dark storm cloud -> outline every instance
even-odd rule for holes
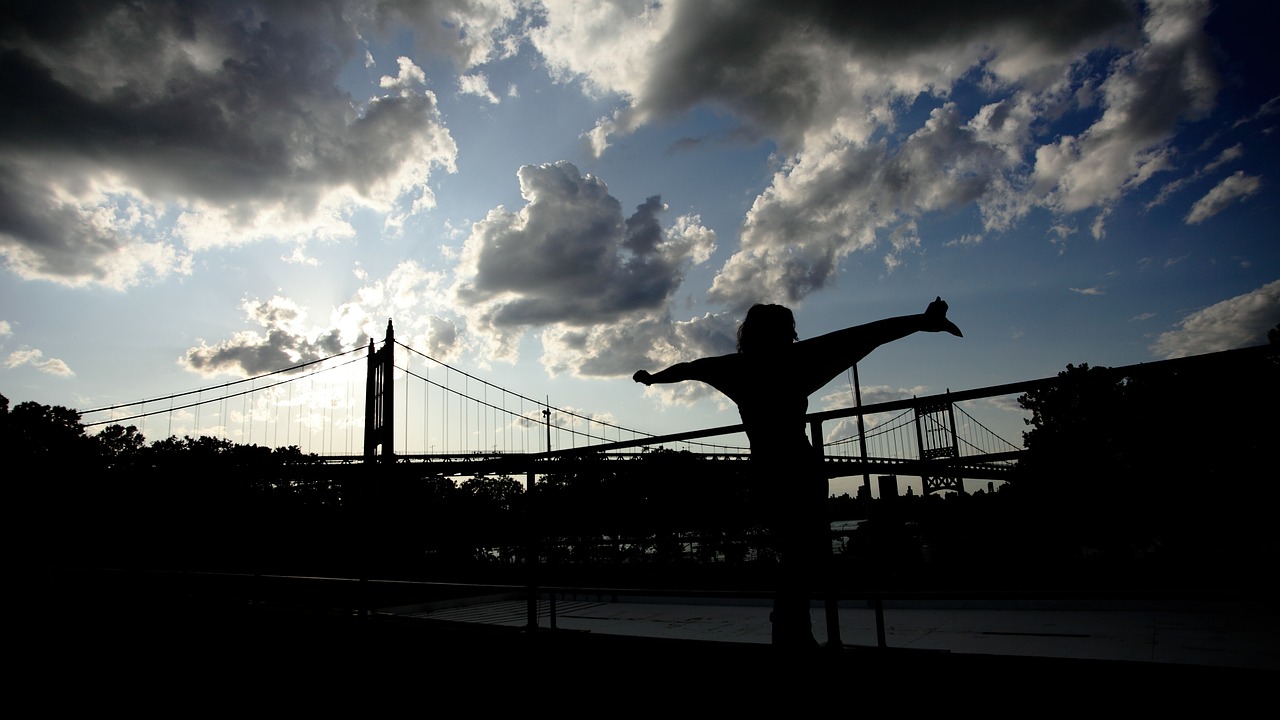
[[[268,372],[337,354],[345,349],[339,330],[329,330],[318,333],[309,333],[302,330],[306,312],[290,301],[278,297],[267,301],[246,301],[243,305],[249,320],[263,327],[265,334],[249,331],[238,333],[230,339],[211,346],[203,342],[196,347],[189,349],[178,362],[189,370],[208,376],[224,374],[247,376]]]
[[[435,316],[429,316],[426,321],[427,329],[425,333],[427,352],[436,359],[451,359],[458,351],[459,338],[456,324],[449,320]]]
[[[919,242],[914,219],[924,213],[977,204],[987,230],[1002,231],[1037,205],[1063,214],[1109,204],[1166,165],[1167,147],[1180,120],[1198,117],[1211,108],[1218,84],[1201,27],[1208,9],[1202,5],[1155,4],[1140,18],[1131,4],[1106,0],[1052,3],[984,2],[827,3],[802,1],[788,4],[696,3],[681,5],[666,36],[656,44],[663,57],[627,108],[601,127],[619,131],[708,102],[723,105],[776,138],[791,157],[745,217],[741,249],[722,267],[711,294],[739,308],[766,296],[796,302],[826,286],[850,252],[888,245],[884,263],[892,271]],[[947,102],[918,130],[906,136],[894,132],[901,112],[923,96],[942,102],[965,78],[984,81],[979,89],[991,99],[975,116]],[[1055,136],[1049,127],[1066,106],[1087,111],[1095,120],[1079,134]],[[1117,54],[1099,83],[1080,71],[1097,49]],[[1096,99],[1072,92],[1096,82]]]
[[[0,250],[18,271],[29,276],[78,278],[111,273],[98,261],[137,239],[116,223],[85,234],[81,225],[100,208],[132,203],[160,212],[155,203],[208,203],[234,222],[248,222],[266,206],[304,217],[333,189],[346,187],[367,198],[413,163],[450,167],[456,152],[429,93],[408,87],[364,103],[337,86],[338,75],[363,46],[354,21],[374,4],[336,1],[299,4],[267,2],[19,3],[0,9],[0,152]]]
[[[820,116],[831,92],[833,67],[844,63],[871,73],[893,71],[893,63],[910,71],[913,57],[943,54],[977,45],[987,46],[995,61],[1001,49],[1035,47],[1038,55],[1064,55],[1087,39],[1125,26],[1132,18],[1131,8],[1122,0],[1066,0],[1059,2],[1027,3],[1014,0],[965,3],[936,0],[872,3],[814,0],[780,3],[767,0],[744,2],[693,2],[676,5],[670,31],[658,46],[657,64],[636,97],[635,110],[642,115],[664,115],[681,112],[708,100],[726,105],[754,124],[779,136],[792,147]],[[817,62],[816,48],[821,48],[824,62]]]
[[[457,288],[459,301],[473,310],[483,326],[500,332],[558,323],[577,327],[611,322],[633,312],[659,310],[680,286],[687,263],[705,258],[714,239],[709,232],[682,218],[671,231],[663,228],[658,217],[666,210],[659,197],[650,197],[625,219],[620,204],[600,178],[582,174],[573,164],[565,162],[522,167],[517,174],[526,206],[515,214],[499,207],[475,226],[464,250],[469,278]]]
[[[282,329],[272,329],[264,336],[250,339],[238,338],[213,346],[204,345],[190,349],[180,361],[188,370],[209,376],[228,374],[238,376],[248,376],[271,372],[287,367],[330,356],[341,350],[336,331],[313,341],[303,336],[292,334]]]
[[[84,162],[125,168],[149,191],[167,191],[225,200],[263,194],[304,194],[322,182],[322,174],[353,165],[358,181],[364,172],[353,159],[357,149],[340,143],[333,126],[357,125],[351,98],[335,86],[334,79],[355,48],[355,34],[321,6],[299,18],[285,13],[255,14],[248,6],[156,3],[138,5],[118,4],[93,22],[73,26],[79,31],[51,38],[10,28],[0,65],[5,81],[0,99],[10,110],[0,122],[0,147],[9,155],[29,152],[81,158]]]
[[[113,234],[92,226],[86,217],[75,208],[25,181],[23,167],[0,164],[0,236],[24,237],[30,250],[26,257],[41,274],[55,274],[60,271],[77,276],[101,276],[97,262],[103,255],[116,251],[119,245]]]

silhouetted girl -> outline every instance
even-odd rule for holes
[[[947,304],[938,297],[922,314],[892,317],[797,342],[794,315],[785,306],[757,304],[749,310],[738,331],[737,353],[679,363],[653,374],[641,369],[632,378],[646,385],[697,380],[711,385],[736,403],[751,447],[753,469],[764,478],[780,554],[782,574],[772,616],[775,645],[813,645],[808,609],[814,564],[830,554],[828,526],[824,522],[823,508],[828,492],[827,478],[806,436],[805,418],[809,396],[878,347],[917,332],[947,332],[962,337],[959,328],[946,318]]]

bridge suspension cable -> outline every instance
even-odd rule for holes
[[[117,424],[125,421],[192,408],[217,402],[222,402],[228,399],[266,390],[348,365],[363,358],[355,358],[341,364],[317,369],[303,375],[288,378],[263,386],[257,386],[256,381],[266,378],[296,371],[359,351],[364,348],[355,348],[330,356],[263,374],[189,391],[97,408],[79,411],[83,415],[87,415],[113,411],[125,408],[169,401],[194,395],[198,398],[204,393],[232,387],[248,382],[254,384],[251,388],[234,393],[224,394],[214,399],[200,400],[182,405],[175,406],[171,404],[163,409],[149,412],[140,412],[133,415],[109,418],[105,420],[82,423],[85,428],[109,424]]]
[[[961,405],[954,405],[955,409],[969,422],[982,429],[984,433],[981,438],[998,441],[997,445],[986,444],[979,446],[968,439],[974,435],[963,433],[958,433],[958,440],[964,445],[980,453],[989,453],[1015,451],[1022,450],[1019,446],[1011,442],[990,429],[980,421],[968,413]]]
[[[473,391],[468,387],[461,390],[404,367],[397,366],[396,369],[430,386],[456,397],[459,401],[466,400],[481,408],[487,408],[495,413],[502,413],[510,419],[532,425],[540,425],[550,420],[539,420],[534,414],[526,413],[523,408],[517,411],[490,401],[487,394],[489,389],[497,390],[504,398],[509,397],[538,408],[537,412],[550,411],[559,418],[568,418],[568,428],[556,424],[555,429],[557,433],[565,431],[572,437],[572,443],[575,448],[579,440],[583,441],[583,449],[588,449],[591,443],[607,443],[620,440],[623,435],[630,435],[630,439],[659,437],[652,433],[626,427],[569,409],[550,405],[548,401],[540,401],[478,377],[442,361],[412,347],[396,341],[396,345],[408,352],[463,377],[467,382],[474,381],[481,384],[481,390]],[[745,447],[687,441],[681,444],[698,447],[712,453],[724,453],[730,451],[746,451]],[[610,437],[603,431],[592,432],[592,423],[599,428],[616,431],[616,437]],[[582,431],[574,426],[580,421],[587,429]],[[462,425],[469,424],[470,418],[464,418]],[[482,393],[478,398],[473,392]]]

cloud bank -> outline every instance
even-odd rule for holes
[[[620,98],[619,108],[587,132],[597,152],[647,123],[672,119],[704,104],[732,112],[750,134],[775,141],[783,162],[744,219],[740,247],[718,272],[710,296],[738,311],[756,301],[798,302],[836,279],[842,259],[858,251],[879,252],[888,271],[922,247],[915,220],[928,213],[975,205],[988,232],[1003,232],[1038,207],[1059,215],[1095,210],[1092,233],[1102,237],[1109,207],[1171,164],[1169,143],[1181,123],[1211,110],[1220,83],[1203,27],[1211,8],[1208,2],[1153,2],[1140,7],[1118,0],[1071,0],[1036,4],[911,2],[853,4],[801,0],[797,2],[697,2],[650,5],[603,3],[587,14],[568,2],[545,2],[544,22],[530,36],[556,76]],[[1075,132],[1048,134],[1050,123],[1069,111],[1092,119]],[[921,126],[902,135],[899,125],[920,102],[937,104]],[[984,98],[975,108],[950,100],[961,84],[976,84]]]
[[[100,285],[123,289],[148,279],[192,271],[192,254],[209,247],[270,238],[300,241],[353,235],[347,217],[359,207],[393,215],[431,207],[431,173],[454,170],[457,151],[420,69],[402,57],[396,75],[383,77],[383,95],[355,99],[337,85],[343,69],[366,54],[361,33],[412,21],[422,45],[471,63],[496,52],[489,25],[505,21],[496,4],[436,3],[404,9],[398,3],[328,1],[299,4],[267,2],[209,3],[24,3],[0,9],[0,104],[7,109],[0,117],[0,257],[16,275],[75,286]]]

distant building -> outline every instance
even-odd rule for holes
[[[882,499],[898,498],[898,492],[897,475],[882,475],[877,477],[879,493],[879,497]]]

